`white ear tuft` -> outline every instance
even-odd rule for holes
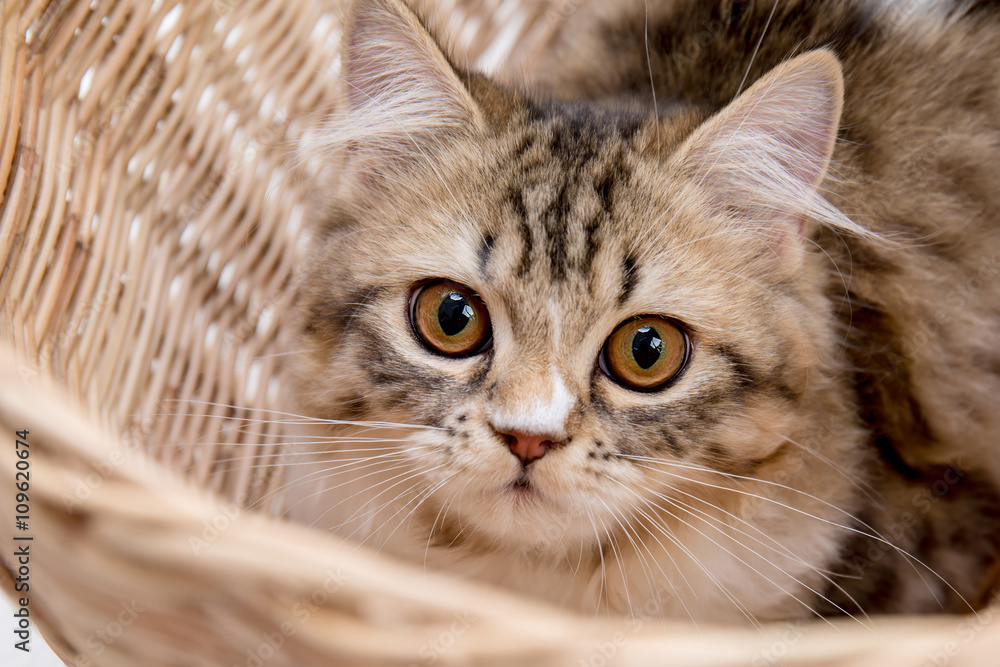
[[[733,211],[766,237],[773,251],[784,261],[800,246],[804,220],[809,217],[833,218],[837,227],[853,225],[821,197],[817,190],[826,175],[838,131],[843,101],[842,67],[829,50],[816,50],[797,57],[774,69],[707,122],[690,137],[680,152],[681,166],[693,177],[695,187],[708,193],[710,202],[720,210]]]
[[[481,121],[479,109],[448,59],[411,10],[398,0],[355,0],[348,13],[341,51],[345,106],[329,123],[325,135],[329,145],[348,147],[347,169],[377,171],[410,161],[427,159],[427,154],[437,143],[469,130]]]

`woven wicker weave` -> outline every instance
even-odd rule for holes
[[[68,664],[128,665],[555,664],[656,664],[710,665],[782,664],[986,664],[1000,654],[1000,620],[947,618],[881,620],[877,632],[850,621],[738,630],[691,628],[640,618],[642,628],[622,621],[583,619],[499,592],[424,574],[359,551],[332,546],[325,538],[244,507],[278,508],[280,480],[266,464],[281,440],[282,353],[291,345],[287,311],[294,289],[296,258],[315,177],[307,165],[296,167],[287,154],[312,121],[335,105],[339,5],[312,0],[84,0],[5,2],[0,41],[0,258],[5,258],[0,279],[0,516],[5,590],[13,591],[15,430],[29,429],[31,477],[31,549],[31,615]],[[519,67],[577,1],[559,3],[461,0],[437,4],[430,21],[452,39],[459,57],[483,67]]]

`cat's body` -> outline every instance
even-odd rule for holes
[[[365,0],[352,7],[343,49],[348,108],[332,133],[346,147],[339,197],[326,217],[303,297],[308,356],[300,398],[314,416],[415,427],[331,426],[344,442],[299,475],[291,514],[417,562],[477,577],[585,610],[599,608],[726,621],[865,611],[961,611],[985,592],[1000,539],[1000,116],[1000,8],[985,2],[896,9],[878,2],[702,2],[596,3],[571,17],[526,93],[513,92],[478,76],[457,75],[411,14],[391,1]],[[452,299],[466,328],[452,335]]]

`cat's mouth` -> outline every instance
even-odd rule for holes
[[[512,493],[518,498],[534,498],[537,494],[537,490],[530,480],[525,472],[522,472],[517,478],[510,483],[509,488]]]

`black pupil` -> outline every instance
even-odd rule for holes
[[[653,366],[659,359],[663,352],[664,344],[657,331],[651,327],[647,326],[639,328],[632,340],[632,354],[636,363],[641,369],[646,370]]]
[[[438,319],[441,329],[446,336],[454,336],[462,332],[474,317],[475,311],[466,298],[460,294],[452,292],[444,297],[438,310]]]

